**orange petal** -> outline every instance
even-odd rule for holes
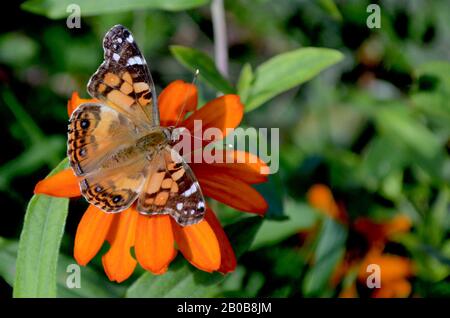
[[[51,196],[60,197],[77,197],[81,195],[80,190],[78,179],[74,174],[71,168],[61,171],[38,182],[35,187],[34,192],[36,194],[46,194]]]
[[[365,282],[367,278],[371,273],[366,271],[370,264],[375,264],[380,267],[381,275],[381,285],[394,280],[401,279],[411,276],[413,273],[413,266],[411,260],[407,258],[395,255],[389,254],[382,254],[381,249],[379,248],[372,248],[368,253],[362,263],[358,275],[359,281]]]
[[[77,263],[84,266],[98,253],[103,244],[115,215],[114,214],[106,213],[92,205],[90,205],[84,214],[79,224],[76,232],[74,250],[74,257]]]
[[[221,158],[222,163],[213,163],[209,164],[205,163],[193,163],[189,165],[194,171],[195,175],[202,174],[204,178],[213,178],[214,174],[216,173],[226,174],[234,178],[236,178],[250,184],[262,183],[267,181],[267,174],[269,170],[268,166],[257,156],[247,152],[232,150],[218,150],[214,156],[217,158]]]
[[[376,223],[372,220],[370,218],[362,217],[357,218],[354,223],[354,228],[360,233],[366,237],[372,244],[385,242],[394,235],[402,233],[409,231],[412,225],[411,220],[407,216],[403,215],[399,215],[392,218],[392,219],[382,223]]]
[[[207,128],[217,128],[221,131],[223,139],[231,130],[237,127],[243,118],[243,106],[238,95],[224,95],[209,102],[200,109],[196,111],[185,120],[181,126],[186,128],[195,136],[202,132],[194,126],[194,121],[201,120],[201,125],[203,133]],[[206,145],[214,140],[208,141],[204,140],[202,145]],[[197,143],[191,142],[194,146]],[[194,132],[194,128],[198,130]]]
[[[80,98],[77,92],[73,92],[70,100],[68,100],[67,107],[67,109],[69,117],[70,117],[73,111],[80,105],[84,103],[91,102],[98,102],[98,100],[96,99],[84,99]]]
[[[411,284],[408,280],[404,279],[400,279],[388,283],[382,284],[380,289],[375,289],[371,296],[371,297],[376,298],[406,298],[411,294],[412,288]]]
[[[196,224],[188,226],[181,226],[171,219],[175,240],[179,249],[187,260],[193,265],[201,270],[209,272],[216,271],[221,267],[221,253],[218,239],[213,229],[205,219]]]
[[[168,215],[149,216],[140,214],[138,217],[137,226],[135,245],[135,252],[137,260],[143,268],[155,274],[161,274],[166,271],[170,263],[176,255],[176,251],[174,247],[174,238],[170,218],[172,218]]]
[[[179,118],[181,123],[185,116],[188,111],[194,111],[196,108],[198,100],[198,92],[196,86],[180,80],[178,80],[169,84],[161,93],[158,98],[161,126],[166,126],[164,127],[175,125]]]
[[[329,216],[335,219],[346,223],[347,218],[346,213],[343,209],[340,209],[334,198],[332,193],[329,187],[325,185],[321,184],[314,184],[308,191],[307,195],[307,199],[310,205],[324,213]]]
[[[251,186],[246,183],[227,174],[215,172],[211,175],[204,175],[202,172],[196,175],[200,183],[202,190],[205,195],[241,211],[249,212],[263,215],[269,206],[261,194]]]
[[[224,231],[220,223],[215,214],[212,210],[208,208],[205,215],[205,218],[213,230],[216,235],[219,244],[221,256],[221,263],[220,267],[218,271],[224,274],[231,272],[235,269],[237,264],[235,255],[227,236]]]
[[[110,249],[102,258],[103,266],[108,277],[112,281],[122,282],[128,278],[133,272],[137,262],[132,256],[130,249],[134,245],[135,239],[136,226],[139,214],[134,207],[132,207],[119,213],[115,219],[116,224],[112,226],[110,231],[114,231],[114,233],[110,233],[112,240]]]

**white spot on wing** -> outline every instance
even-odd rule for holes
[[[189,197],[189,196],[197,191],[196,185],[197,184],[193,183],[190,188],[182,193],[183,196],[185,197]]]
[[[205,207],[205,203],[203,201],[200,201],[199,203],[198,201],[197,208],[204,208]]]
[[[116,53],[114,53],[113,56],[113,61],[114,59],[117,63],[119,61],[120,57],[120,55]]]
[[[141,58],[140,56],[136,56],[134,57],[130,57],[127,62],[127,65],[143,65],[144,63],[144,62]]]
[[[180,211],[183,207],[183,203],[177,203],[176,207],[178,211],[179,210]]]
[[[120,43],[122,43],[122,38],[117,38],[117,42]]]
[[[127,38],[126,40],[128,41],[126,42],[133,43],[134,40],[132,35],[130,34]]]

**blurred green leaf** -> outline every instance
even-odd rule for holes
[[[377,190],[380,186],[384,178],[387,178],[390,174],[401,170],[407,161],[407,152],[401,150],[404,146],[391,138],[387,136],[376,136],[369,143],[363,153],[361,163],[359,164],[358,171],[361,182],[363,182],[367,188],[373,191]]]
[[[255,79],[251,89],[249,97],[246,104],[246,111],[252,110],[260,106],[267,101],[277,95],[309,80],[328,67],[340,61],[344,57],[341,53],[335,50],[322,48],[302,48],[289,52],[280,54],[268,60],[256,68],[254,76]]]
[[[21,9],[37,14],[44,15],[52,19],[67,18],[71,12],[67,9],[70,4],[75,4],[81,7],[81,14],[83,17],[97,15],[148,9],[159,9],[173,11],[186,10],[205,5],[205,4],[209,3],[209,0],[136,0],[132,1],[110,0],[98,0],[94,1],[88,0],[78,0],[75,2],[71,0],[28,0],[21,5]]]
[[[334,0],[318,0],[319,5],[333,18],[336,20],[341,21],[342,21],[342,16]]]
[[[253,75],[253,71],[251,66],[248,62],[242,67],[241,72],[238,80],[237,87],[237,92],[240,97],[242,102],[245,104],[249,94],[249,91],[251,87],[254,78]]]
[[[45,136],[39,127],[34,121],[32,117],[27,113],[23,107],[18,101],[11,91],[7,89],[2,89],[1,93],[3,100],[7,106],[11,111],[13,113],[22,129],[24,134],[28,136],[28,137],[32,142],[36,142],[40,141]]]
[[[13,297],[56,297],[57,291],[56,275],[60,243],[63,234],[68,208],[69,199],[52,197],[45,195],[34,195],[30,201],[28,206],[20,239],[17,261],[17,269],[13,293]],[[52,175],[68,167],[68,162],[66,158],[49,174]]]
[[[0,36],[0,62],[18,68],[26,66],[37,53],[39,48],[37,44],[34,40],[30,38],[25,35],[18,33],[7,33]]]
[[[274,220],[265,220],[257,234],[251,247],[252,251],[264,246],[274,245],[299,232],[302,230],[310,228],[317,222],[317,214],[310,206],[302,203],[298,203],[292,200],[288,200],[285,204],[285,214],[289,219],[280,221]]]
[[[448,92],[450,89],[450,76],[449,78],[450,70],[450,63],[447,61],[429,61],[431,62],[424,63],[418,66],[414,71],[415,76],[418,77],[426,75],[430,75],[435,76],[441,81],[438,83],[441,89],[446,89]]]
[[[212,296],[218,292],[218,283],[222,282],[225,277],[224,275],[217,273],[210,274],[199,270],[190,265],[183,257],[178,257],[170,266],[169,270],[163,275],[153,275],[147,272],[145,273],[131,285],[126,294],[127,297],[205,297]],[[225,230],[235,251],[237,258],[248,249],[261,222],[260,217],[251,217],[227,226]]]
[[[264,215],[265,219],[285,219],[283,199],[284,195],[284,190],[282,182],[279,174],[272,175],[272,174],[268,176],[268,181],[263,183],[254,185],[254,186],[263,196],[268,204],[268,209]]]
[[[420,154],[426,158],[432,158],[440,151],[440,142],[431,131],[412,116],[408,109],[402,106],[392,105],[389,107],[382,107],[376,114],[376,122],[381,131],[391,138],[396,138],[400,141],[405,144],[411,149]]]
[[[64,137],[57,135],[47,137],[41,141],[32,145],[18,156],[0,167],[0,190],[7,190],[13,178],[30,174],[40,168],[44,165],[48,165],[52,163],[53,159],[63,154],[66,145]]]
[[[213,60],[209,56],[202,52],[198,50],[186,47],[176,45],[172,45],[170,49],[174,57],[183,65],[189,69],[194,72],[198,69],[200,73],[199,72],[199,77],[204,79],[209,85],[221,92],[225,94],[231,94],[235,93],[235,89],[232,86],[221,74],[217,69]]]
[[[15,274],[15,268],[16,258],[17,254],[18,242],[14,240],[10,240],[0,237],[0,276],[11,286],[13,286]]]
[[[343,258],[345,251],[345,244],[347,237],[347,231],[342,224],[330,218],[326,217],[323,224],[320,232],[318,236],[318,240],[314,256],[314,263],[307,273],[303,282],[303,289],[305,296],[319,296],[326,291],[326,288],[330,278],[339,261]]]
[[[427,216],[426,224],[427,228],[427,241],[433,246],[440,246],[445,236],[449,229],[450,223],[450,191],[448,187],[440,190],[433,205],[430,210],[430,212]]]

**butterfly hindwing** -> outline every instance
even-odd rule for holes
[[[104,56],[104,61],[90,80],[87,87],[91,96],[104,101],[117,110],[122,112],[140,124],[154,127],[159,125],[159,118],[156,94],[153,81],[145,59],[141,53],[130,31],[121,25],[116,25],[108,31],[103,40]]]
[[[153,215],[156,214],[170,214],[180,225],[184,226],[197,223],[202,220],[206,209],[205,200],[200,188],[199,184],[191,169],[180,155],[168,146],[161,150],[159,154],[151,165],[153,169],[149,175],[138,200],[137,208],[140,213]]]
[[[86,199],[92,204],[101,209],[107,212],[119,212],[131,206],[138,197],[145,180],[148,161],[143,157],[132,161],[125,165],[108,169],[102,169],[95,173],[85,176],[80,183],[81,192]]]

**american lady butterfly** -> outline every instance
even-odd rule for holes
[[[103,41],[104,61],[90,79],[87,89],[91,96],[98,99],[100,103],[86,103],[79,106],[71,116],[68,129],[68,154],[70,165],[75,173],[80,179],[81,192],[87,201],[106,212],[116,213],[128,208],[137,201],[136,208],[140,213],[150,215],[169,214],[182,226],[198,223],[203,218],[205,211],[205,200],[198,182],[191,169],[180,155],[172,148],[175,137],[174,129],[160,126],[156,92],[147,64],[129,30],[119,24],[106,33]]]

